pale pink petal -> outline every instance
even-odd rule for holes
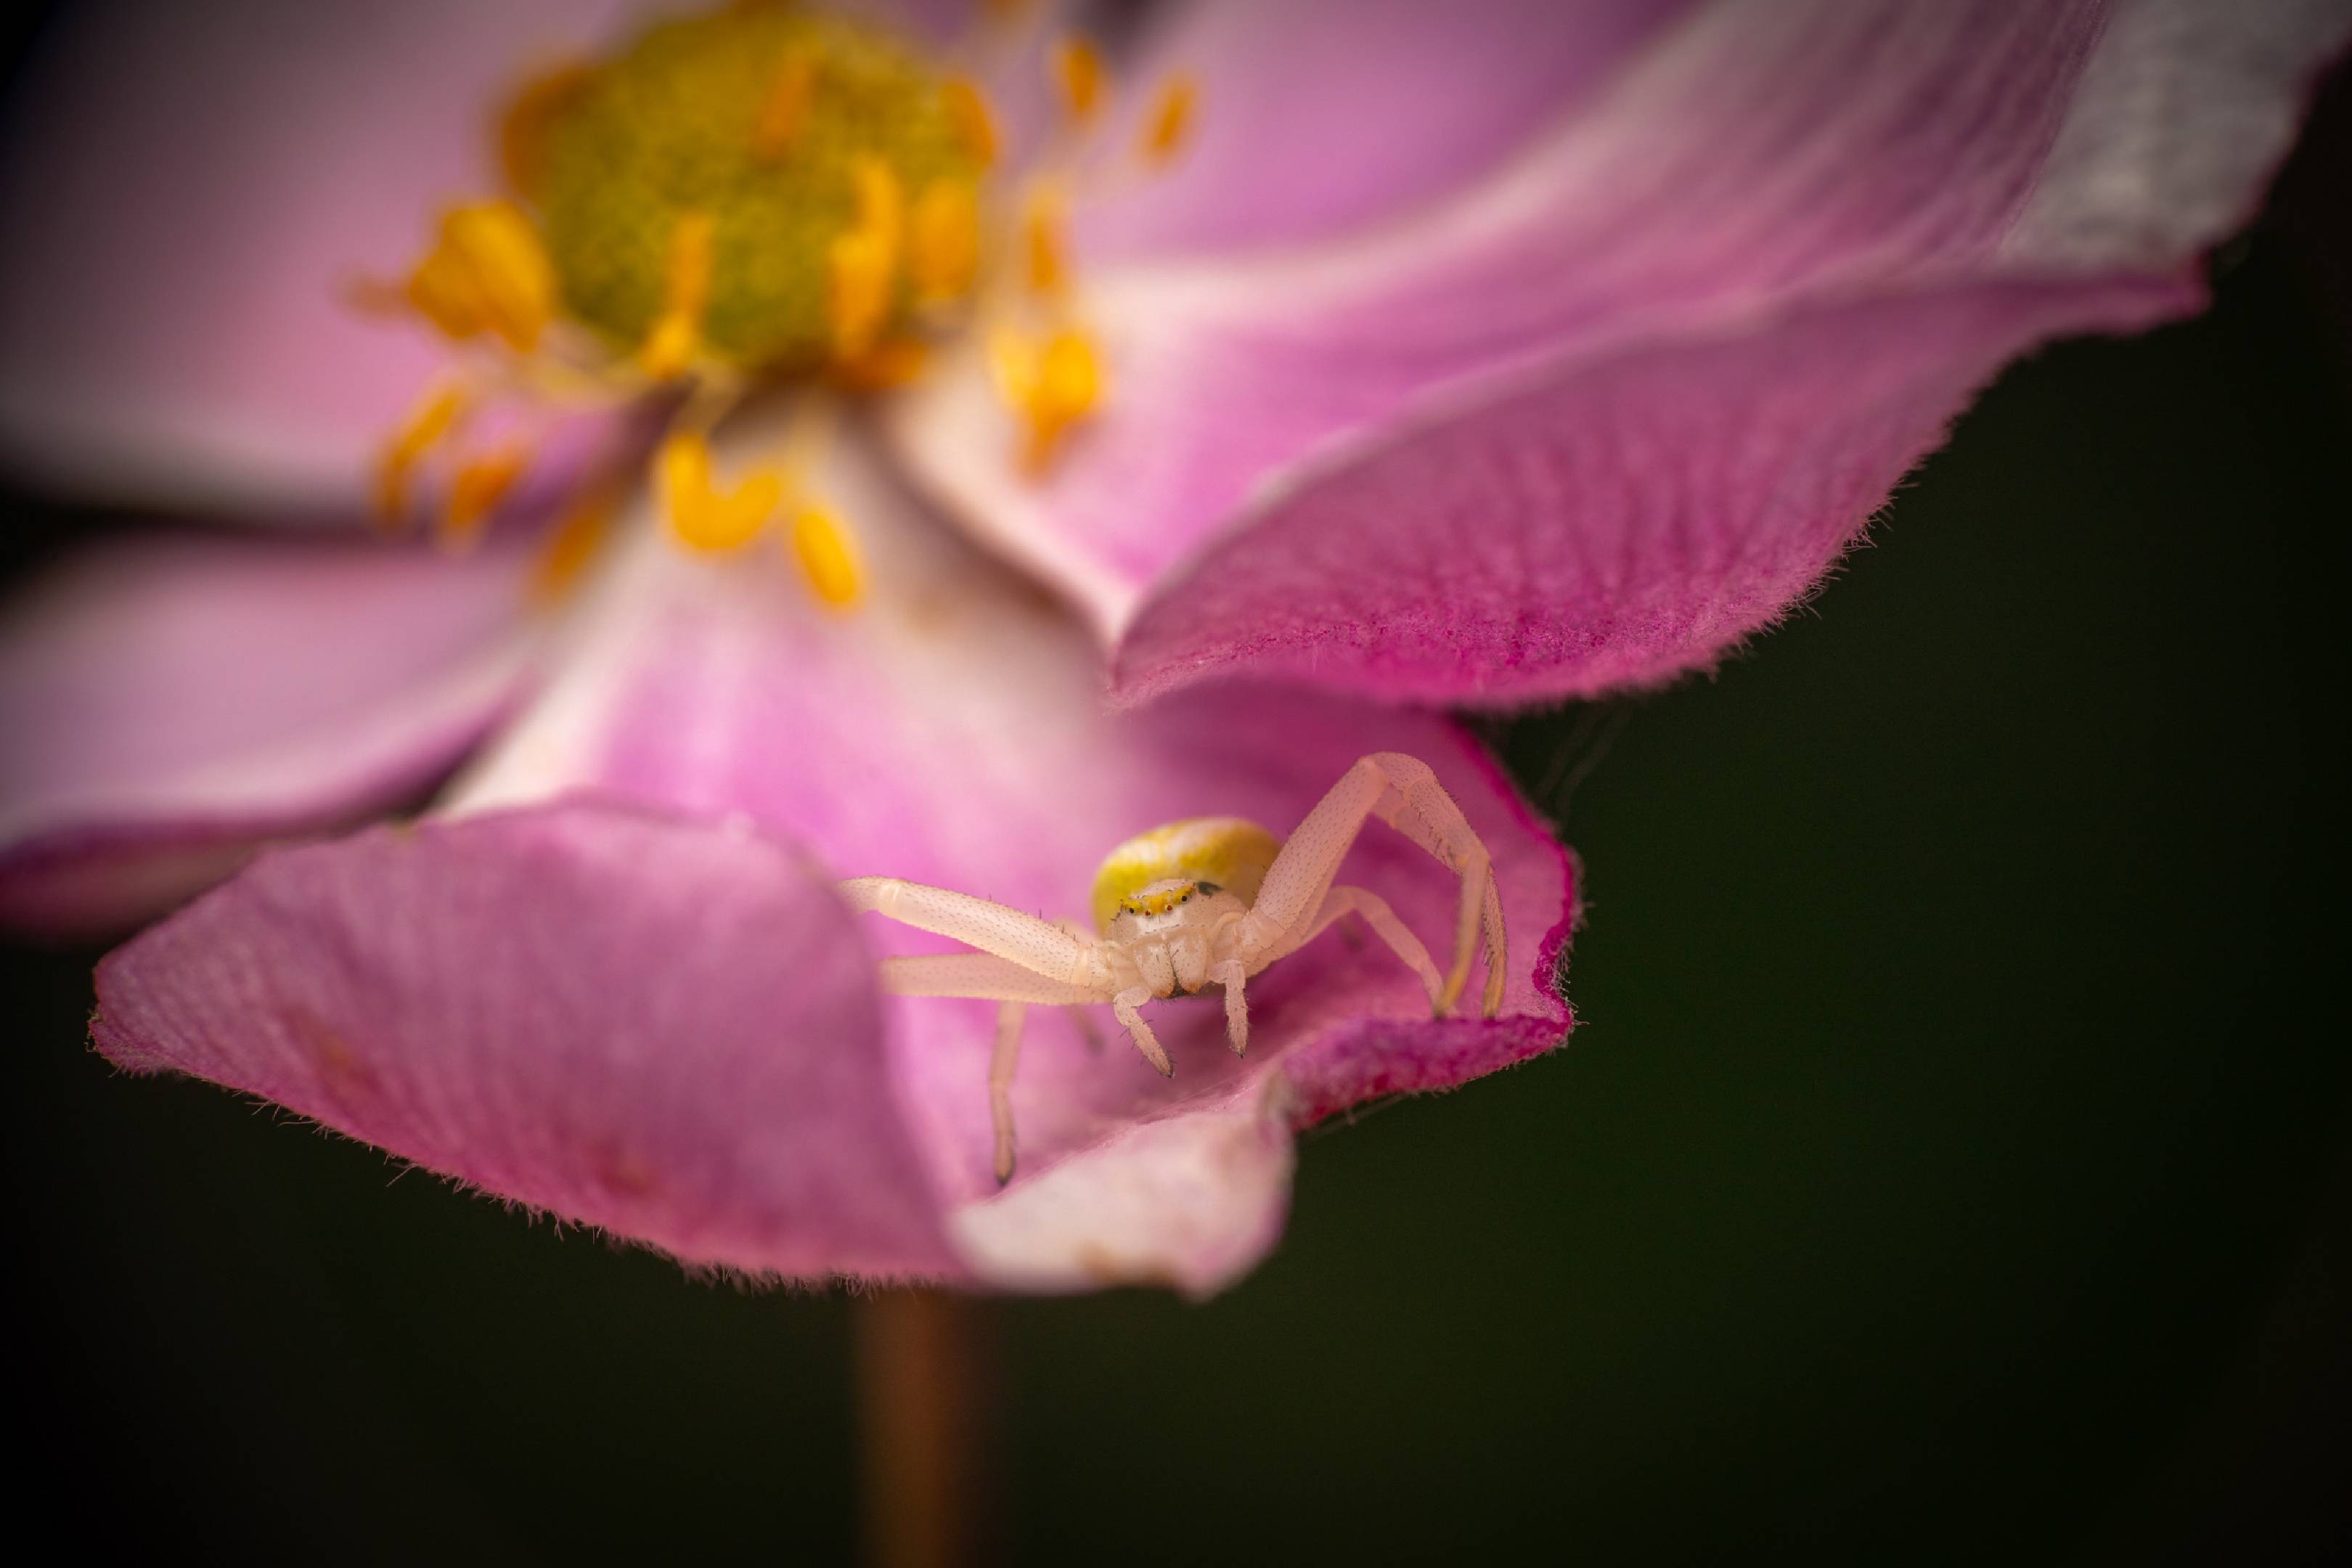
[[[893,1061],[934,1181],[982,1277],[1005,1284],[1074,1286],[1113,1273],[1166,1279],[1200,1292],[1226,1283],[1270,1245],[1284,1205],[1289,1158],[1252,1129],[1292,1127],[1381,1091],[1446,1086],[1550,1047],[1569,1026],[1555,984],[1575,887],[1564,855],[1466,738],[1441,719],[1275,689],[1188,696],[1127,718],[1106,712],[1087,638],[1051,602],[944,535],[854,446],[842,446],[824,479],[866,553],[872,597],[848,616],[822,610],[776,553],[713,562],[647,537],[582,609],[583,639],[536,706],[457,792],[458,811],[528,802],[583,784],[715,817],[739,817],[809,845],[842,875],[886,874],[962,889],[1052,917],[1083,917],[1094,868],[1111,846],[1136,831],[1184,816],[1237,814],[1286,833],[1360,753],[1403,750],[1434,766],[1496,857],[1514,941],[1501,1018],[1433,1024],[1417,982],[1391,954],[1326,937],[1252,984],[1253,1047],[1245,1062],[1228,1053],[1214,998],[1183,999],[1149,1008],[1178,1064],[1174,1080],[1160,1080],[1115,1029],[1097,1054],[1066,1017],[1034,1009],[1015,1094],[1022,1173],[1001,1197],[992,1176],[985,1081],[995,1009],[984,1003],[899,997],[889,1002]],[[1441,952],[1455,896],[1448,872],[1377,824],[1361,838],[1343,877],[1379,890]],[[870,938],[883,952],[938,951],[946,944],[874,919]],[[741,453],[772,449],[778,434],[755,426],[740,432]],[[1096,1195],[1082,1202],[1025,1195],[1047,1184]]]
[[[66,7],[20,82],[0,161],[0,438],[11,467],[100,495],[220,506],[359,508],[370,450],[444,359],[444,349],[415,328],[360,318],[343,301],[357,275],[397,276],[415,258],[443,203],[491,187],[491,110],[520,76],[597,43],[630,7],[617,0],[425,0],[382,5],[244,0],[180,5],[114,2]]]
[[[1202,87],[1191,132],[1172,164],[1153,178],[1122,181],[1086,213],[1083,243],[1095,258],[1293,244],[1372,221],[1394,218],[1486,171],[1542,130],[1570,114],[1650,39],[1670,27],[1696,0],[1457,0],[1443,5],[1413,0],[1194,0],[1153,13],[1157,26],[1121,70],[1129,87],[1128,118],[1108,145],[1123,149],[1165,85],[1181,75]]]
[[[820,870],[776,839],[625,806],[581,803],[401,828],[264,856],[236,879],[110,956],[99,969],[95,1042],[119,1066],[189,1073],[255,1094],[489,1193],[659,1247],[688,1262],[792,1275],[939,1273],[953,1267],[926,1176],[898,1116],[866,945]]]
[[[898,404],[891,432],[925,486],[992,544],[1079,603],[1106,642],[1142,637],[1118,655],[1130,691],[1218,670],[1280,672],[1354,688],[1469,700],[1562,695],[1701,664],[1768,622],[1816,579],[1798,573],[1678,596],[1663,574],[1676,538],[1748,535],[1753,494],[1703,484],[1765,465],[1837,475],[1809,516],[1778,506],[1786,539],[1762,547],[1820,571],[2001,360],[2048,336],[2141,325],[2197,301],[2179,279],[2240,213],[2288,140],[2308,76],[2352,26],[2345,0],[2192,10],[2184,0],[2149,0],[2112,18],[2095,4],[1938,6],[1815,0],[1742,5],[1722,0],[1647,43],[1563,122],[1449,202],[1363,234],[1277,257],[1108,268],[1091,279],[1086,304],[1108,361],[1108,403],[1041,484],[1017,471],[1018,437],[974,352]],[[1851,433],[1779,422],[1792,405],[1767,374],[1780,337],[1839,310],[1922,305],[2006,280],[2053,285],[2027,315],[1942,340],[1954,358],[1937,373],[1891,337],[1847,343],[1889,367],[1855,366],[1858,382],[1906,381],[1906,426],[1883,421],[1855,478]],[[1517,645],[1502,687],[1484,654],[1443,669],[1391,635],[1453,636],[1426,618],[1445,582],[1357,571],[1327,595],[1317,573],[1365,531],[1404,569],[1429,556],[1529,561],[1522,592],[1477,590],[1473,635]],[[1598,387],[1613,375],[1672,400],[1664,370],[1750,335],[1745,385],[1778,409],[1739,410],[1694,386],[1709,422],[1598,407]],[[1255,589],[1245,572],[1279,583],[1277,616],[1355,629],[1301,641],[1272,628],[1185,654],[1167,623]],[[1557,591],[1592,555],[1632,552],[1626,577],[1659,585],[1651,598]],[[1580,475],[1548,500],[1560,449],[1642,485],[1593,512]],[[1551,382],[1568,412],[1652,444],[1612,451],[1533,414]],[[1400,441],[1424,447],[1412,489],[1396,493],[1364,477]],[[1773,451],[1675,445],[1709,429],[1768,430]],[[1449,426],[1481,461],[1458,469],[1426,459],[1427,443]],[[1633,618],[1688,632],[1625,647],[1619,628]],[[1280,523],[1288,552],[1237,553],[1246,533]],[[1359,505],[1326,504],[1316,492],[1344,484]]]
[[[57,931],[116,931],[175,902],[226,872],[261,840],[345,825],[412,795],[448,771],[509,708],[528,678],[538,631],[527,611],[525,553],[503,544],[462,560],[382,542],[172,534],[123,540],[93,548],[21,586],[0,621],[0,923]]]

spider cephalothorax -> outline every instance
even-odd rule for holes
[[[1244,1052],[1248,1035],[1245,981],[1349,913],[1361,918],[1423,981],[1439,1016],[1452,1012],[1482,943],[1486,965],[1481,1015],[1492,1017],[1499,1007],[1507,960],[1501,904],[1486,849],[1427,765],[1399,752],[1360,758],[1284,842],[1256,825],[1233,817],[1187,820],[1141,835],[1112,851],[1094,888],[1095,936],[1074,922],[1051,922],[982,898],[876,876],[840,884],[852,906],[966,942],[978,952],[886,959],[882,966],[884,988],[898,994],[972,997],[1003,1004],[991,1081],[997,1178],[1009,1180],[1014,1161],[1010,1089],[1027,1005],[1109,1005],[1144,1058],[1165,1076],[1173,1067],[1138,1008],[1146,1001],[1221,985],[1232,1049]],[[1378,895],[1332,880],[1368,816],[1392,825],[1462,878],[1452,967],[1441,977],[1423,945]]]

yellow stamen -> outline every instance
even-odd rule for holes
[[[1030,193],[1022,219],[1026,284],[1033,292],[1045,296],[1057,295],[1066,287],[1070,274],[1066,237],[1067,218],[1066,201],[1059,185],[1049,181],[1038,183]]]
[[[1198,83],[1186,73],[1171,77],[1162,87],[1146,124],[1141,151],[1147,162],[1155,165],[1166,164],[1180,152],[1189,137],[1198,100]]]
[[[926,345],[919,339],[901,337],[877,342],[860,357],[837,361],[832,368],[835,381],[854,390],[877,391],[908,384],[920,375],[929,359]]]
[[[761,105],[751,138],[754,155],[766,162],[779,162],[790,151],[806,122],[816,80],[818,60],[814,48],[803,44],[788,47]]]
[[[501,164],[509,188],[519,195],[536,195],[545,169],[545,146],[548,126],[595,79],[595,68],[583,62],[565,62],[522,81],[511,94],[499,117],[497,135]]]
[[[909,267],[918,305],[938,305],[960,299],[970,290],[977,268],[979,247],[978,195],[969,181],[939,178],[927,185],[914,205],[910,222]]]
[[[976,84],[964,78],[950,78],[940,85],[941,102],[953,130],[971,158],[984,169],[994,162],[999,146],[995,118],[987,99]]]
[[[647,376],[667,381],[686,372],[699,349],[703,317],[709,296],[714,221],[708,213],[690,213],[680,217],[673,229],[666,274],[664,310],[639,348],[638,362]]]
[[[834,238],[830,247],[828,312],[835,358],[845,361],[864,358],[879,336],[891,312],[905,223],[903,195],[896,173],[882,159],[862,154],[851,163],[856,214],[850,227]]]
[[[561,600],[572,588],[610,534],[616,498],[608,488],[590,491],[565,512],[541,545],[529,584],[529,593],[535,601],[544,604]]]
[[[416,467],[446,437],[467,409],[469,399],[464,387],[455,383],[446,383],[428,389],[394,430],[379,455],[375,474],[374,502],[378,519],[386,523],[397,522],[407,510],[410,481]]]
[[[1082,124],[1091,121],[1101,103],[1105,73],[1101,56],[1092,44],[1081,36],[1070,35],[1060,39],[1054,47],[1052,60],[1055,78],[1066,111],[1073,121]]]
[[[1033,474],[1049,466],[1068,431],[1087,416],[1101,400],[1104,380],[1097,347],[1090,334],[1076,327],[1063,327],[1040,344],[1016,331],[1003,330],[992,336],[991,346],[992,367],[1000,394],[1023,416],[1028,430],[1023,462]]]
[[[676,538],[691,548],[712,552],[739,549],[755,538],[782,498],[782,480],[772,473],[756,473],[723,496],[714,488],[711,458],[707,442],[698,434],[678,433],[666,439],[656,458],[657,477],[667,519]]]
[[[440,542],[446,546],[463,549],[476,542],[484,523],[525,471],[532,455],[529,443],[512,439],[488,453],[467,461],[452,479],[439,531]]]
[[[449,337],[462,341],[489,331],[519,353],[533,350],[553,308],[555,286],[551,266],[532,223],[510,202],[492,201],[453,207],[443,216],[435,247],[410,274],[405,291],[410,303]]]
[[[850,536],[827,509],[811,502],[796,508],[791,530],[791,546],[814,593],[824,605],[844,610],[854,605],[862,595],[862,573]]]

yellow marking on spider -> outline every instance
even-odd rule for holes
[[[1199,892],[1203,885],[1234,893],[1245,904],[1254,902],[1266,871],[1280,850],[1281,841],[1262,826],[1239,817],[1186,819],[1140,834],[1116,847],[1101,865],[1092,890],[1091,910],[1097,930],[1106,931],[1118,913],[1161,914]],[[1154,883],[1182,881],[1182,888],[1145,892]]]

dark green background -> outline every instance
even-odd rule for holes
[[[2341,936],[2346,535],[2345,103],[2340,90],[2272,216],[2224,261],[2215,312],[2139,341],[2061,346],[2015,371],[1972,413],[1818,605],[1711,680],[1512,726],[1507,746],[1585,858],[1592,909],[1570,970],[1581,1029],[1552,1059],[1307,1140],[1289,1239],[1258,1274],[1209,1307],[1142,1294],[993,1305],[986,1325],[1002,1350],[997,1507],[1010,1553],[1029,1562],[1488,1558],[2181,1561],[2295,1559],[2346,1526],[2347,1250],[2352,1167]],[[849,1552],[854,1523],[848,1300],[689,1283],[667,1263],[536,1226],[196,1084],[122,1079],[82,1047],[89,954],[7,954],[12,1425],[33,1440],[15,1527],[62,1524],[82,1548],[143,1543],[197,1557],[274,1544],[354,1557],[530,1560],[720,1550],[823,1562]],[[74,520],[15,502],[14,553],[36,553]]]

